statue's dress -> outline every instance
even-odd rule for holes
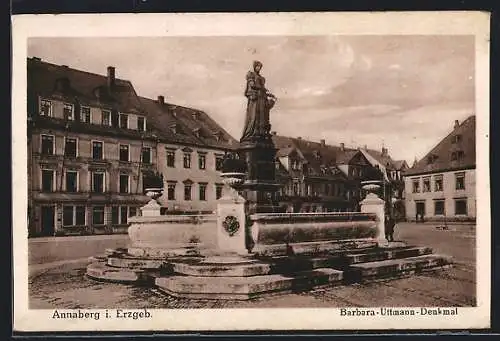
[[[252,137],[265,135],[268,131],[269,121],[267,91],[265,87],[265,78],[253,71],[249,71],[246,76],[247,84],[245,92],[245,95],[248,99],[245,125],[242,136],[241,141],[248,140]]]

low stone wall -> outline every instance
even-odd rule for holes
[[[176,248],[196,244],[200,247],[207,248],[215,248],[217,243],[216,236],[216,215],[162,215],[160,216],[149,216],[133,217],[129,219],[130,225],[128,232],[131,243],[130,247],[139,248]]]
[[[377,234],[377,218],[376,214],[369,213],[349,212],[341,213],[288,213],[266,214],[255,214],[250,216],[250,226],[253,242],[257,248],[275,244],[287,244],[356,239],[374,238]]]

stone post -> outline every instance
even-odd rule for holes
[[[157,202],[156,200],[152,199],[147,204],[140,208],[142,216],[160,216],[161,214],[161,207]]]
[[[376,214],[377,218],[377,234],[375,238],[379,246],[385,246],[389,244],[385,238],[385,213],[384,208],[386,203],[374,193],[369,193],[364,200],[362,200],[360,204],[362,213],[372,213]]]
[[[218,249],[222,252],[232,252],[243,255],[249,254],[246,247],[246,232],[245,225],[246,221],[245,206],[246,200],[234,189],[225,184],[224,195],[217,202],[217,233]]]

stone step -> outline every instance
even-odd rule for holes
[[[430,254],[432,253],[432,249],[427,247],[409,247],[405,248],[401,248],[389,249],[383,248],[371,250],[369,252],[359,253],[348,253],[344,256],[346,261],[346,265],[371,262],[412,257],[415,257]]]
[[[345,273],[345,280],[348,282],[363,282],[375,279],[397,277],[405,276],[421,272],[429,269],[445,267],[451,265],[452,261],[451,257],[433,254],[428,254],[419,256],[404,258],[386,260],[363,263],[355,264],[349,266]]]
[[[194,256],[200,256],[200,250],[196,248],[191,247],[177,248],[175,249],[159,248],[133,247],[129,247],[127,251],[128,254],[134,257],[164,260],[171,257]]]
[[[193,299],[223,299],[246,300],[275,293],[291,292],[322,285],[329,285],[340,282],[343,277],[342,271],[326,268],[322,268],[314,270],[298,273],[293,276],[275,275],[268,275],[245,277],[209,277],[187,276],[174,276],[157,278],[155,282],[156,286],[162,291],[172,296]]]
[[[372,248],[377,246],[377,241],[371,239],[344,240],[324,241],[306,242],[287,244],[258,245],[251,251],[257,256],[261,258],[264,257],[270,257],[294,255],[315,256],[326,255],[349,250],[362,249],[362,250]]]
[[[111,267],[122,268],[129,268],[152,269],[157,269],[166,268],[168,264],[167,262],[162,260],[150,259],[131,257],[121,256],[123,257],[117,257],[109,256],[107,259],[107,265]]]
[[[230,263],[232,262],[224,263],[225,262],[211,263],[209,259],[208,259],[203,261],[193,262],[186,261],[172,262],[171,263],[174,272],[182,275],[204,277],[245,277],[263,275],[269,274],[271,268],[270,264],[268,264],[261,262],[250,261],[241,263]]]
[[[145,274],[144,270],[140,269],[126,268],[116,268],[108,266],[104,263],[100,262],[96,262],[88,265],[86,271],[86,275],[90,278],[101,281],[124,283],[138,283],[145,282],[149,279]]]

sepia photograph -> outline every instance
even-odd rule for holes
[[[113,27],[119,17],[97,18],[86,27],[83,23],[93,16],[21,16],[17,28],[14,21],[15,60],[13,120],[14,188],[15,313],[22,330],[104,330],[295,329],[336,329],[453,328],[487,327],[489,323],[490,244],[488,138],[489,131],[488,80],[488,16],[477,13],[388,13],[366,19],[366,15],[331,13],[291,14],[161,15],[130,19],[130,29]],[[397,26],[398,22],[417,22],[419,16],[429,16],[427,24]],[[129,33],[144,24],[147,35]],[[368,22],[385,24],[367,33]],[[27,322],[40,315],[39,325]],[[252,33],[251,24],[261,27]],[[447,16],[456,19],[447,25]]]

